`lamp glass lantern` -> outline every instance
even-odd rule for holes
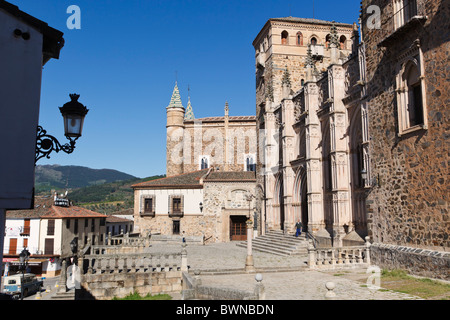
[[[367,171],[364,167],[361,171],[361,177],[365,182],[367,179]]]
[[[82,104],[77,101],[80,95],[76,94],[70,94],[71,101],[68,102],[61,107],[60,106],[60,110],[64,120],[64,125],[65,135],[68,139],[72,140],[76,140],[82,135],[82,131],[85,117],[89,110]]]

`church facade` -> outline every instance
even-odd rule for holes
[[[362,79],[361,64],[362,57],[359,46],[358,28],[353,25],[317,20],[288,17],[269,20],[253,42],[256,56],[256,101],[257,126],[260,131],[258,147],[258,197],[263,204],[261,214],[265,222],[265,231],[275,229],[293,232],[296,221],[301,220],[307,232],[325,244],[336,245],[360,243],[367,234],[364,201],[364,186],[361,180],[361,171],[365,168],[364,151],[368,138],[363,131],[367,125],[364,110],[359,99],[362,93],[360,83]]]

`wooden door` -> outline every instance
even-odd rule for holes
[[[247,240],[247,233],[246,222],[247,218],[244,216],[231,216],[230,219],[230,237],[231,241],[243,241]]]

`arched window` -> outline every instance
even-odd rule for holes
[[[209,160],[207,156],[202,156],[200,162],[200,168],[201,170],[209,168]]]
[[[331,36],[329,33],[326,37],[325,41],[326,45],[325,43],[327,50],[330,46]]]
[[[284,45],[288,44],[288,36],[289,36],[287,31],[283,31],[281,34],[281,43]]]
[[[246,171],[251,171],[255,172],[256,170],[256,166],[255,162],[254,157],[253,155],[247,155],[246,158]]]
[[[312,37],[310,42],[312,46],[313,46],[317,45],[317,38],[316,37]]]
[[[417,130],[426,129],[427,127],[426,110],[426,96],[423,95],[424,85],[424,79],[422,76],[422,72],[419,53],[406,61],[400,66],[397,76],[397,87],[396,91],[397,95],[397,104],[399,127],[398,125],[400,135]]]
[[[346,38],[343,34],[340,38],[340,46],[341,50],[343,50],[347,49],[346,44]]]
[[[297,32],[297,45],[299,46],[303,46],[303,36],[301,32]]]
[[[422,90],[421,81],[420,77],[420,73],[418,69],[418,66],[413,63],[408,63],[405,72],[404,79],[406,80],[407,90],[407,112],[409,120],[409,126],[413,126],[423,124],[423,113]]]

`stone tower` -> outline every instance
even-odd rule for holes
[[[171,176],[183,173],[183,148],[184,126],[185,109],[182,104],[180,94],[177,84],[176,82],[170,102],[170,104],[166,107],[167,119],[167,123],[166,128],[167,132],[166,153],[166,176]]]

